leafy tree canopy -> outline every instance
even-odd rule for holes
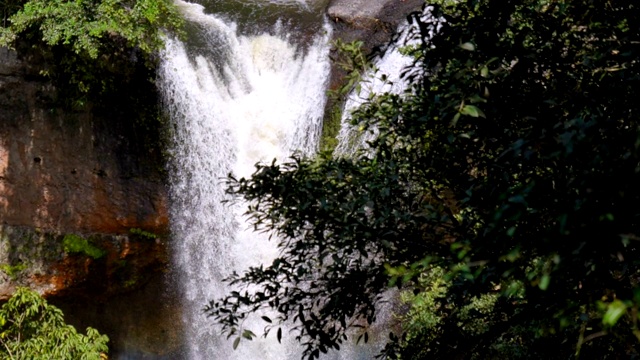
[[[566,358],[586,353],[593,358],[638,357],[640,291],[639,287],[640,193],[640,102],[636,101],[640,88],[640,8],[634,1],[582,0],[463,0],[433,5],[430,18],[410,17],[420,30],[413,35],[421,44],[407,49],[417,60],[404,74],[414,84],[404,95],[378,94],[354,113],[353,124],[367,131],[380,131],[367,150],[350,159],[326,154],[310,159],[294,156],[290,162],[259,165],[250,179],[228,179],[228,192],[249,201],[248,216],[257,230],[273,234],[282,253],[270,265],[255,267],[227,279],[242,289],[210,303],[206,311],[230,334],[243,334],[243,320],[261,308],[272,309],[277,316],[265,319],[265,334],[285,323],[293,324],[295,337],[305,346],[305,357],[312,358],[345,342],[347,328],[375,322],[376,308],[389,285],[401,287],[408,310],[400,315],[404,331],[393,336],[383,355],[392,358]]]
[[[58,85],[65,86],[70,85],[76,93],[75,97],[92,92],[97,94],[116,88],[115,84],[122,82],[117,77],[129,77],[135,70],[138,62],[152,66],[154,53],[162,47],[162,30],[180,31],[183,22],[173,2],[169,0],[102,0],[98,1],[36,0],[24,1],[8,0],[0,3],[4,18],[0,28],[0,46],[14,47],[25,53],[36,50],[50,66],[41,72],[56,80]]]
[[[87,335],[77,333],[73,326],[65,324],[61,310],[49,304],[37,293],[26,288],[18,288],[14,295],[0,308],[0,358],[15,360],[41,360],[57,359],[66,360],[95,360],[106,359],[107,346],[108,338],[92,328],[87,328]]]

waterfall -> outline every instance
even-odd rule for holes
[[[189,42],[167,37],[159,74],[159,86],[162,92],[164,107],[169,115],[171,138],[169,174],[170,178],[173,281],[181,299],[185,332],[185,346],[181,359],[244,359],[297,359],[301,355],[294,345],[279,345],[273,336],[243,342],[236,351],[232,350],[232,342],[222,337],[211,319],[207,319],[202,310],[209,301],[224,296],[230,289],[220,281],[234,271],[241,272],[251,266],[269,262],[276,254],[275,242],[270,242],[250,230],[241,215],[246,208],[221,203],[225,198],[223,179],[231,172],[238,177],[250,177],[256,162],[285,158],[296,149],[309,155],[317,149],[325,101],[325,90],[329,72],[329,48],[330,26],[322,25],[306,44],[294,44],[284,20],[244,34],[237,25],[226,17],[206,14],[203,6],[180,2],[179,6],[188,22]],[[304,10],[301,1],[280,1],[269,5],[293,4]]]
[[[352,114],[358,107],[370,99],[372,95],[385,93],[402,94],[408,90],[410,86],[406,79],[402,77],[403,70],[412,65],[414,61],[412,57],[403,53],[401,49],[406,46],[418,45],[419,41],[415,35],[419,30],[416,24],[405,22],[398,27],[395,41],[388,45],[382,55],[373,60],[372,69],[364,74],[360,83],[360,91],[352,90],[344,104],[341,122],[341,128],[338,135],[338,144],[334,153],[343,156],[354,156],[358,150],[368,149],[368,142],[374,140],[378,133],[376,127],[370,127],[365,133],[359,127],[351,124]],[[420,17],[424,20],[431,16],[432,7],[425,7]]]

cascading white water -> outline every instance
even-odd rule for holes
[[[202,6],[179,2],[181,10],[200,38],[196,46],[190,46],[176,39],[167,38],[159,76],[165,107],[170,116],[172,138],[170,174],[171,186],[171,216],[173,243],[174,284],[181,293],[184,324],[186,329],[184,359],[228,360],[276,359],[299,358],[299,353],[291,346],[280,346],[273,337],[245,342],[236,351],[232,351],[232,342],[218,336],[219,330],[201,311],[208,301],[222,297],[231,290],[220,281],[234,271],[240,272],[261,262],[267,262],[275,256],[275,243],[262,239],[242,222],[243,207],[221,204],[225,198],[223,179],[230,173],[240,177],[252,175],[255,162],[283,159],[295,150],[308,154],[316,150],[321,126],[329,68],[329,44],[330,29],[327,25],[304,50],[291,42],[282,27],[274,26],[271,30],[272,34],[240,35],[234,24],[213,15],[205,14]]]
[[[357,126],[351,125],[351,117],[354,110],[370,99],[373,94],[381,94],[385,93],[402,94],[410,85],[406,79],[402,77],[403,70],[412,65],[415,60],[410,56],[402,53],[400,49],[405,46],[418,45],[418,40],[413,36],[418,30],[417,25],[406,22],[399,27],[397,31],[398,36],[394,42],[390,44],[382,56],[374,60],[372,70],[364,74],[360,86],[360,91],[353,90],[349,95],[344,105],[340,131],[338,135],[338,144],[334,153],[341,156],[352,156],[359,150],[368,148],[368,142],[374,139],[378,135],[376,127],[371,127],[364,132]],[[425,7],[421,16],[423,20],[431,16],[431,7]]]

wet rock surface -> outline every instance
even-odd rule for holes
[[[67,320],[83,331],[89,325],[110,336],[110,347],[116,351],[131,348],[154,355],[170,353],[175,346],[179,331],[176,318],[180,312],[167,310],[165,275],[168,267],[168,228],[167,191],[163,172],[164,164],[157,145],[148,143],[148,134],[136,124],[132,109],[109,109],[85,106],[81,109],[61,107],[58,92],[48,79],[40,75],[43,60],[0,47],[0,301],[9,298],[18,286],[27,286],[38,291],[64,310]],[[80,244],[75,250],[68,241]]]
[[[420,10],[425,1],[421,0],[332,0],[327,9],[328,16],[334,23],[335,30],[334,37],[347,42],[358,40],[363,41],[365,50],[370,51],[377,46],[383,46],[390,41],[392,35],[397,29],[399,25],[405,21],[408,14]]]
[[[340,40],[346,43],[354,41],[363,41],[362,49],[364,54],[371,58],[383,51],[391,41],[399,26],[406,22],[407,16],[413,12],[420,11],[425,3],[425,0],[331,0],[327,8],[327,16],[332,20],[334,29],[333,36],[334,40]],[[329,90],[334,92],[342,87],[345,83],[346,72],[335,61],[332,65],[331,76],[329,80]],[[332,117],[337,108],[341,108],[342,104],[331,97],[327,102],[325,109],[325,118]],[[334,60],[340,58],[337,49],[333,48],[330,55]]]
[[[47,80],[34,74],[27,64],[21,63],[13,52],[0,48],[0,223],[15,226],[31,226],[48,231],[116,234],[125,233],[131,228],[141,228],[164,232],[168,225],[166,190],[160,175],[153,167],[162,168],[163,163],[151,164],[153,156],[142,153],[130,118],[111,118],[89,108],[79,111],[70,111],[55,105],[56,91]]]

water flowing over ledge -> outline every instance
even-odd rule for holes
[[[226,199],[222,179],[230,173],[245,177],[252,174],[255,162],[285,158],[295,150],[310,154],[316,152],[326,98],[325,91],[330,65],[328,56],[330,29],[325,23],[323,33],[317,36],[304,49],[293,42],[281,25],[274,24],[270,31],[247,35],[239,34],[235,24],[214,15],[205,14],[201,5],[178,3],[198,38],[196,46],[171,38],[167,39],[159,75],[165,110],[169,113],[172,136],[170,173],[171,187],[171,225],[173,237],[173,280],[183,297],[183,320],[186,326],[184,359],[282,359],[299,357],[293,346],[280,346],[274,338],[260,339],[244,343],[234,352],[231,342],[219,337],[217,330],[201,310],[208,301],[222,296],[230,289],[220,281],[230,274],[272,259],[275,255],[275,244],[252,232],[243,222],[241,206],[233,207],[220,203]]]

